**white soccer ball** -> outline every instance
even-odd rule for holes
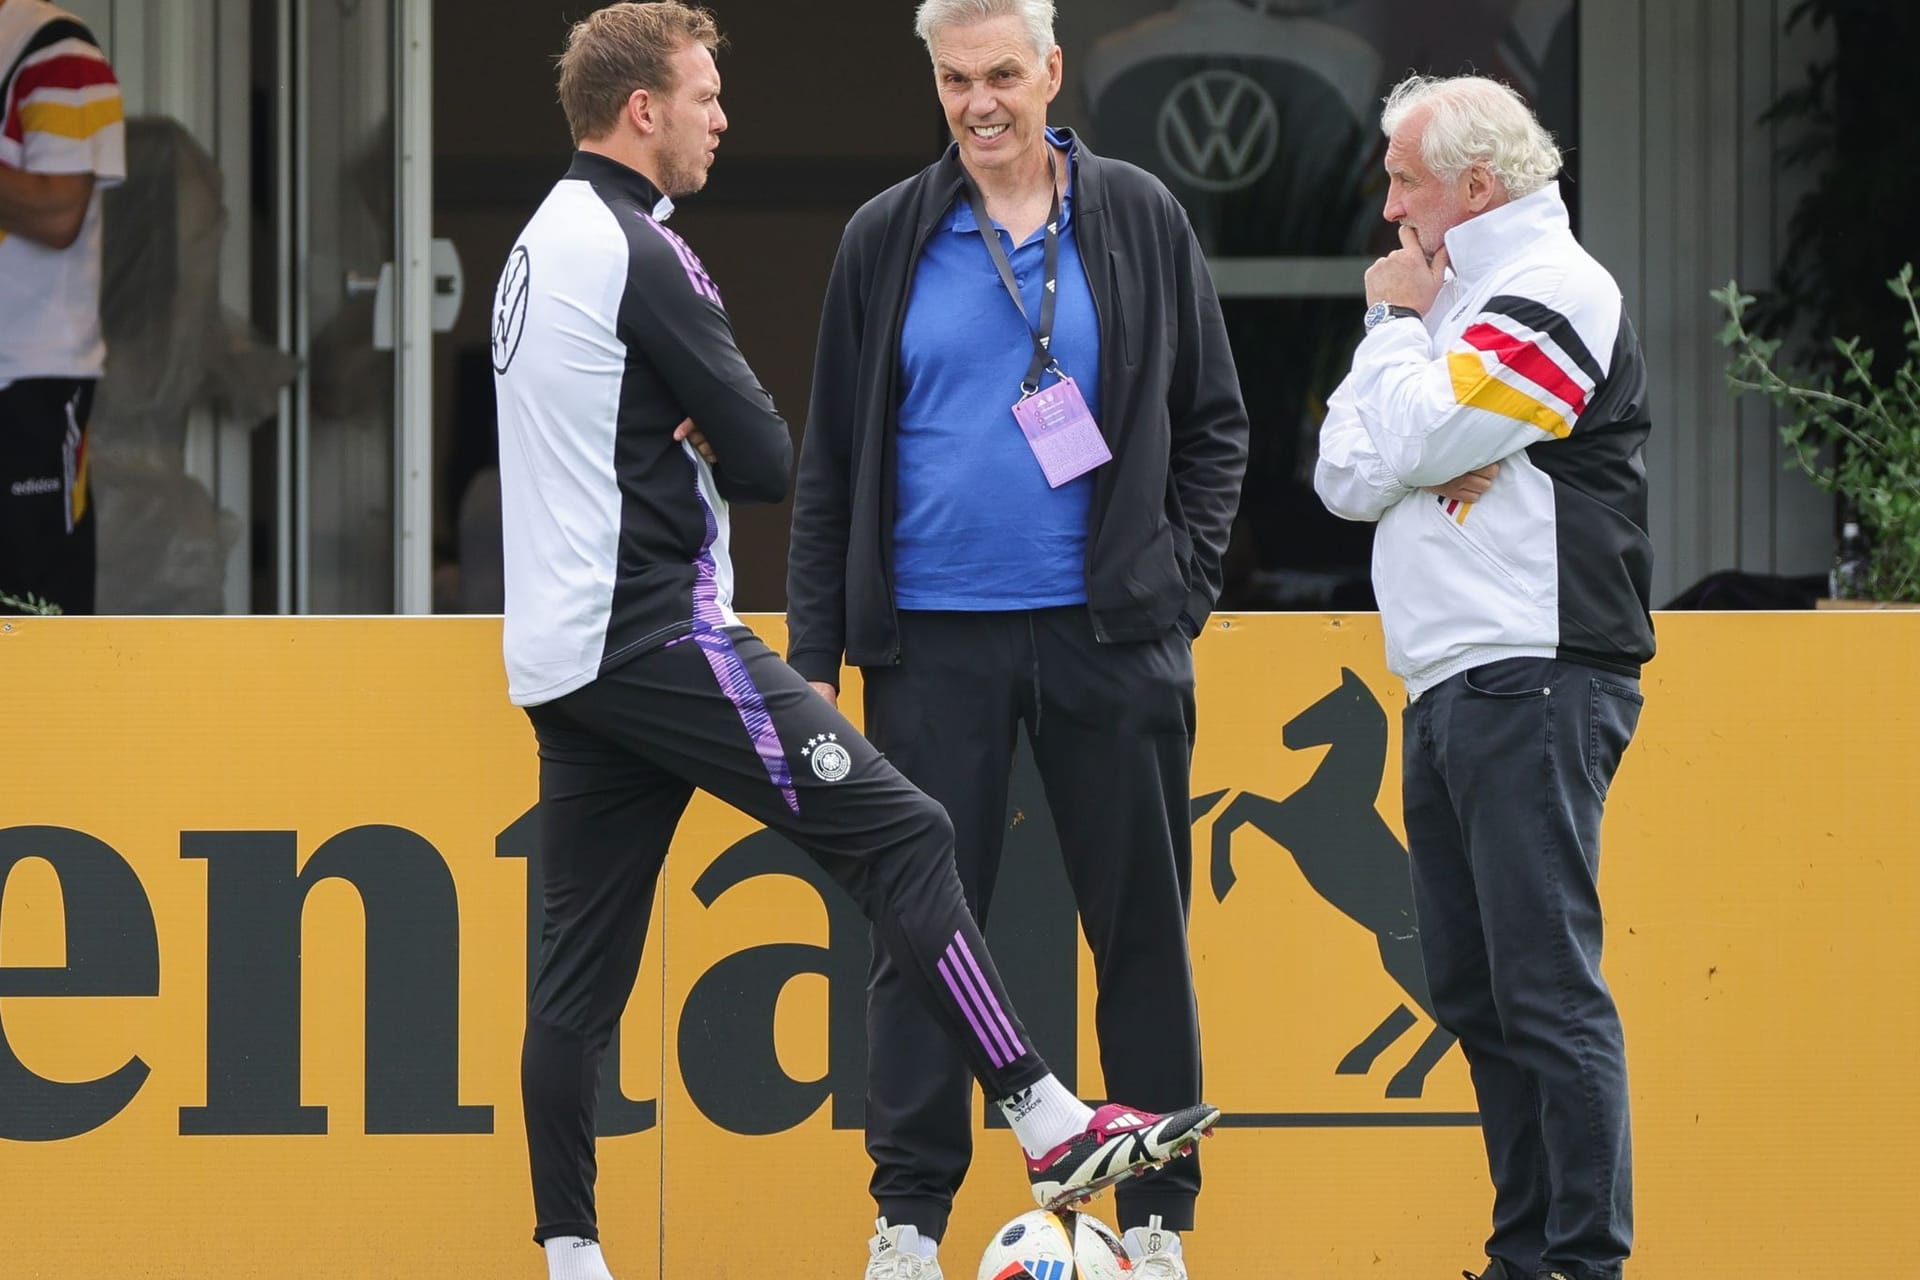
[[[978,1280],[1124,1280],[1128,1270],[1125,1251],[1118,1235],[1092,1215],[1068,1210],[1054,1213],[1034,1209],[1005,1224],[985,1250],[978,1273]]]

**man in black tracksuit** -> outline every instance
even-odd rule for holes
[[[921,22],[956,145],[923,172],[874,199],[850,220],[828,286],[796,488],[789,570],[789,664],[834,700],[843,660],[863,670],[867,735],[907,777],[944,805],[956,826],[958,867],[969,904],[984,919],[999,869],[1014,734],[1024,723],[1045,787],[1099,980],[1097,1022],[1107,1089],[1164,1111],[1199,1099],[1201,1054],[1186,935],[1191,879],[1189,771],[1195,725],[1191,644],[1214,605],[1245,459],[1247,422],[1217,298],[1185,212],[1156,178],[1045,125],[1045,107],[1059,87],[1060,49],[1038,47],[1019,14],[944,22],[930,3]],[[883,1219],[938,1239],[971,1156],[966,1068],[913,1000],[893,959],[876,948],[869,1003],[868,1148],[876,1163],[872,1188]],[[1118,1190],[1120,1226],[1190,1229],[1200,1170],[1190,1158]],[[1074,397],[1059,421],[1080,432],[1073,466],[1033,445],[1011,406],[1053,392]],[[1017,867],[1002,892],[1023,891]]]

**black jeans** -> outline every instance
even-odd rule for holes
[[[968,904],[984,923],[999,879],[1016,734],[1025,725],[1095,968],[1098,990],[1095,1020],[1107,1093],[1112,1100],[1164,1112],[1200,1102],[1200,1038],[1187,941],[1191,880],[1189,776],[1195,721],[1193,661],[1188,637],[1172,629],[1158,641],[1097,643],[1087,609],[1075,606],[1020,612],[900,613],[901,663],[864,671],[866,726],[872,741],[908,779],[945,807],[956,830],[955,858]],[[876,1166],[870,1186],[881,1216],[939,1239],[971,1159],[973,1129],[966,1066],[903,982],[897,958],[876,947],[868,1000],[869,1062],[866,1147]],[[1118,1187],[1114,1212],[1123,1230],[1159,1214],[1171,1230],[1191,1230],[1201,1171],[1195,1155]],[[1026,871],[1010,866],[1003,891],[1019,894]]]
[[[1487,1253],[1524,1276],[1555,1268],[1581,1280],[1616,1280],[1631,1249],[1631,1152],[1624,1040],[1618,1014],[1600,970],[1603,924],[1597,885],[1601,821],[1607,790],[1638,722],[1642,701],[1637,679],[1563,660],[1514,657],[1459,674],[1428,691],[1405,710],[1404,803],[1422,951],[1439,1023],[1458,1037],[1470,1064],[1496,1196]]]

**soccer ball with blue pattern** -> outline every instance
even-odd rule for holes
[[[1090,1215],[1069,1210],[1054,1213],[1034,1209],[1005,1224],[986,1249],[978,1273],[978,1280],[1126,1280],[1126,1252],[1118,1236],[1106,1225]]]

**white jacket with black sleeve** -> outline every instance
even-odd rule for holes
[[[1574,239],[1556,183],[1475,217],[1446,233],[1451,275],[1423,322],[1408,317],[1381,323],[1358,345],[1351,372],[1331,397],[1321,436],[1315,488],[1330,510],[1346,519],[1378,522],[1371,567],[1392,670],[1404,679],[1412,698],[1460,671],[1512,656],[1560,657],[1635,675],[1655,651],[1649,603],[1652,560],[1643,451],[1649,429],[1644,360],[1614,279]],[[1426,490],[1496,461],[1502,464],[1489,491],[1473,504],[1456,503]]]

